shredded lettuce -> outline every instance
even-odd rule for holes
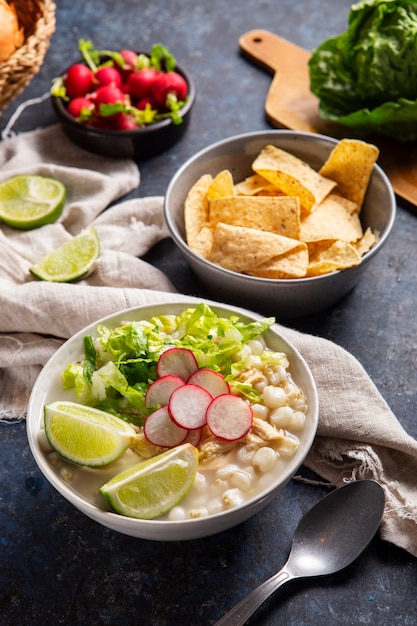
[[[156,364],[161,353],[170,347],[182,347],[192,350],[199,366],[210,368],[223,374],[233,390],[253,402],[260,402],[260,394],[250,385],[238,381],[239,374],[248,367],[248,351],[244,349],[247,342],[260,336],[276,321],[273,317],[247,323],[235,315],[228,318],[220,317],[204,302],[195,307],[189,308],[178,315],[165,315],[146,320],[128,322],[116,328],[111,328],[99,323],[96,338],[87,336],[84,341],[85,356],[81,362],[68,364],[62,374],[64,389],[73,389],[79,400],[88,405],[112,412],[140,426],[150,411],[145,405],[146,388],[156,379]],[[271,364],[281,362],[276,353],[266,350],[262,356],[263,360],[270,360]]]
[[[325,41],[313,51],[309,64],[310,89],[319,99],[320,117],[340,123],[363,135],[376,134],[401,141],[413,141],[417,139],[417,0],[363,0],[351,6],[349,14],[347,31]]]

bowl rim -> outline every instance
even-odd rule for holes
[[[135,129],[123,130],[112,130],[102,129],[80,123],[74,117],[69,114],[62,98],[51,94],[50,97],[53,107],[60,120],[71,127],[75,128],[81,132],[85,132],[91,135],[113,139],[117,137],[127,138],[140,136],[145,136],[153,133],[158,130],[162,130],[168,127],[175,126],[173,120],[169,118],[162,120],[150,125]],[[188,85],[188,98],[184,106],[178,112],[180,116],[184,119],[190,111],[196,99],[196,85],[188,69],[177,64],[175,70],[184,77]],[[61,74],[65,76],[65,73],[70,66]]]
[[[41,430],[40,422],[41,418],[40,409],[50,389],[51,370],[59,363],[62,369],[61,359],[68,349],[69,345],[78,343],[80,349],[86,333],[94,333],[98,324],[111,322],[115,325],[129,315],[143,314],[142,319],[146,319],[145,311],[153,310],[149,316],[160,314],[168,309],[179,311],[202,302],[223,314],[236,314],[244,318],[260,320],[266,317],[247,309],[202,298],[185,297],[170,301],[136,306],[116,311],[93,322],[78,331],[61,345],[44,366],[33,386],[27,410],[26,430],[30,449],[38,467],[48,481],[67,501],[90,517],[106,526],[133,536],[147,538],[152,528],[156,530],[154,539],[172,540],[183,528],[190,528],[192,534],[194,528],[200,526],[207,527],[207,531],[202,534],[194,534],[191,538],[210,536],[209,527],[216,524],[216,520],[229,520],[234,517],[233,513],[240,515],[267,502],[273,497],[277,487],[284,486],[294,475],[305,459],[310,450],[317,432],[319,415],[319,403],[317,387],[311,370],[301,353],[282,333],[275,323],[268,332],[272,332],[292,355],[296,360],[297,365],[301,367],[309,387],[308,406],[310,425],[302,449],[291,458],[280,476],[266,489],[240,506],[201,518],[177,521],[156,519],[146,520],[127,517],[98,506],[69,486],[50,466],[42,449],[38,437]],[[217,532],[235,525],[234,522],[212,532]]]
[[[342,274],[347,276],[356,272],[359,267],[363,268],[377,253],[385,244],[394,225],[397,209],[395,194],[387,175],[376,162],[373,167],[388,191],[391,209],[390,216],[383,234],[369,251],[363,255],[361,263],[357,266],[317,276],[288,279],[276,279],[252,276],[232,271],[203,258],[192,250],[188,245],[177,229],[174,218],[169,209],[169,200],[174,186],[183,173],[193,162],[225,145],[241,141],[248,141],[266,136],[289,137],[299,137],[312,143],[318,139],[336,145],[339,140],[323,134],[304,131],[296,131],[288,129],[270,129],[272,130],[253,131],[224,138],[203,148],[190,157],[181,165],[168,184],[164,200],[164,215],[170,234],[176,243],[184,253],[194,259],[195,263],[209,268],[231,278],[249,279],[253,284],[274,285],[281,284],[291,286],[295,286],[333,279],[337,276]]]

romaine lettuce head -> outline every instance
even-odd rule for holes
[[[327,40],[314,50],[309,62],[310,86],[311,92],[319,98],[319,111],[322,118],[340,123],[362,134],[377,134],[403,141],[414,141],[417,137],[417,0],[362,0],[351,7],[348,19],[348,28],[345,33]]]

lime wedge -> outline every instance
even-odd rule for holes
[[[66,190],[63,184],[57,179],[36,175],[18,175],[0,183],[0,220],[12,227],[22,230],[29,230],[56,221],[63,211],[66,197]]]
[[[41,261],[30,268],[31,273],[42,280],[56,282],[70,282],[82,277],[88,273],[93,263],[98,257],[100,253],[100,245],[98,237],[93,227],[89,227],[42,259]]]
[[[44,416],[45,434],[52,448],[61,456],[68,461],[81,465],[91,467],[98,467],[106,465],[119,458],[133,442],[136,432],[134,427],[115,416],[100,410],[69,401],[57,401],[44,406]]]
[[[198,449],[187,443],[171,449],[157,456],[147,460],[119,474],[101,487],[100,491],[113,510],[120,514],[130,517],[144,519],[151,519],[161,516],[182,500],[188,492],[194,482],[198,466]]]

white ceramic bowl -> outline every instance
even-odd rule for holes
[[[311,447],[315,436],[318,422],[318,403],[316,387],[311,373],[302,356],[277,331],[275,327],[267,331],[266,337],[268,345],[273,349],[287,353],[291,363],[290,371],[295,381],[305,392],[308,404],[308,410],[305,428],[300,436],[301,444],[296,454],[286,463],[284,471],[262,492],[242,505],[224,512],[197,519],[189,519],[185,521],[144,520],[125,517],[109,511],[96,488],[89,490],[82,481],[75,485],[64,481],[59,472],[47,459],[47,453],[42,445],[43,405],[58,399],[75,399],[71,392],[61,390],[60,374],[68,363],[83,357],[83,339],[85,335],[97,336],[96,328],[99,322],[94,322],[79,332],[66,342],[52,357],[42,370],[34,386],[29,403],[27,419],[27,433],[30,447],[37,464],[44,475],[60,494],[86,515],[104,526],[124,534],[145,539],[169,541],[188,540],[213,535],[236,525],[250,517],[267,505],[270,501],[286,484],[297,471]],[[195,304],[188,301],[127,309],[98,321],[115,328],[123,321],[148,319],[155,315],[176,314]],[[208,302],[215,312],[225,317],[237,314],[244,320],[260,319],[260,316],[241,309]]]
[[[228,169],[232,172],[234,181],[238,182],[253,173],[250,166],[265,144],[272,144],[295,155],[309,163],[314,169],[319,169],[337,142],[333,138],[316,134],[283,130],[271,130],[238,135],[218,142],[199,152],[182,165],[170,182],[165,197],[165,218],[173,240],[182,252],[193,270],[208,290],[209,296],[221,301],[236,304],[274,315],[279,319],[299,317],[316,313],[333,305],[349,292],[356,285],[369,263],[373,261],[386,242],[393,226],[396,210],[395,196],[388,178],[378,165],[374,165],[373,171],[361,215],[363,229],[370,227],[379,232],[379,241],[363,258],[361,263],[356,267],[316,277],[297,279],[266,279],[244,275],[226,269],[207,261],[193,252],[186,243],[184,221],[184,204],[187,193],[201,175],[209,173],[214,176],[223,169]]]

